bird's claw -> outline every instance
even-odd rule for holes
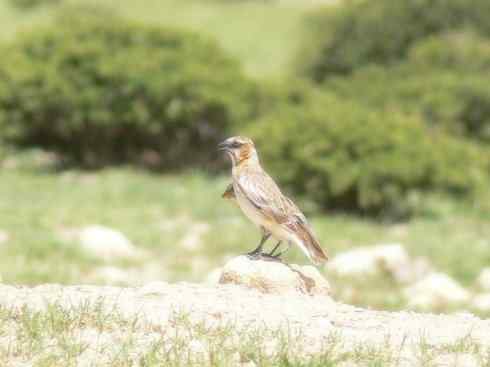
[[[262,256],[263,254],[259,251],[251,251],[253,252],[249,252],[244,255],[251,259],[256,259]]]

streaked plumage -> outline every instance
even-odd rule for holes
[[[250,139],[243,137],[233,137],[220,144],[221,148],[226,151],[232,161],[233,194],[229,186],[222,196],[230,199],[235,198],[240,208],[249,219],[262,229],[265,237],[269,233],[279,241],[286,241],[289,245],[293,243],[297,244],[314,264],[320,264],[326,261],[327,257],[322,249],[305,217],[296,205],[282,193],[271,177],[262,169],[253,143]]]
[[[228,199],[236,202],[236,199],[233,188],[233,184],[229,184],[225,190],[222,195],[222,198]]]

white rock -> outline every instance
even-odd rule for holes
[[[6,243],[9,239],[10,238],[9,235],[6,231],[0,230],[0,244],[2,244]]]
[[[461,304],[466,302],[469,300],[470,296],[469,292],[458,283],[447,275],[443,273],[432,273],[412,286],[405,289],[404,294],[407,299],[409,306],[413,308],[426,309],[433,309],[442,306],[453,304]]]
[[[430,263],[428,259],[424,257],[417,257],[411,261],[411,263],[401,267],[397,269],[392,269],[392,275],[395,281],[396,281],[400,284],[409,284],[417,281],[422,279],[433,271]]]
[[[441,354],[436,356],[431,362],[430,366],[447,367],[477,367],[482,366],[478,359],[474,354],[466,353],[447,353],[445,354]]]
[[[280,262],[275,261],[257,260],[252,260],[245,256],[239,256],[228,262],[223,268],[220,280],[220,284],[235,284],[240,285],[257,290],[264,293],[274,293],[297,292],[312,295],[330,295],[330,284],[316,270],[311,267],[302,267],[295,265],[289,266]]]
[[[121,268],[114,266],[104,266],[96,268],[95,270],[88,275],[87,280],[91,282],[95,281],[107,285],[115,285],[136,286],[136,287],[153,282],[160,281],[168,277],[164,270],[162,270],[162,265],[158,263],[148,262],[144,266]]]
[[[486,267],[488,268],[484,268],[480,273],[477,279],[477,283],[479,287],[483,290],[488,291],[490,292],[490,267]]]
[[[212,270],[207,276],[204,283],[212,285],[214,284],[218,284],[220,280],[222,272],[222,270],[221,268],[217,268],[217,269]]]
[[[134,246],[121,232],[105,227],[95,225],[84,228],[80,233],[80,243],[83,249],[95,256],[108,260],[115,258],[134,257],[140,256],[141,254]]]
[[[92,276],[97,279],[102,280],[107,284],[116,285],[126,285],[131,284],[131,277],[128,270],[127,270],[112,266],[105,266],[96,269]]]
[[[486,293],[484,294],[480,294],[474,297],[472,301],[472,307],[477,310],[483,312],[490,312],[490,293]]]
[[[159,281],[155,281],[147,284],[138,290],[138,294],[143,296],[152,295],[163,294],[168,290],[169,284],[164,282]]]
[[[345,277],[362,277],[368,275],[375,275],[384,273],[388,273],[397,281],[401,283],[409,282],[416,277],[413,271],[414,267],[411,260],[403,246],[399,244],[388,244],[369,247],[362,247],[342,253],[334,257],[327,265],[327,269],[338,276]]]
[[[304,281],[309,283],[307,287],[311,287],[308,291],[308,293],[315,294],[324,294],[329,295],[331,292],[331,288],[328,282],[322,274],[321,274],[316,267],[308,265],[304,266],[300,266],[295,264],[291,264],[290,268],[294,269],[302,277]]]
[[[198,222],[188,226],[187,230],[185,235],[180,242],[180,245],[186,249],[192,251],[197,250],[201,247],[202,243],[202,236],[209,231],[210,227],[209,224],[205,223]]]

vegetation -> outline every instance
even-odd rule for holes
[[[58,4],[63,0],[9,0],[12,6],[13,6],[20,9],[29,9],[34,8],[41,5],[49,5]]]
[[[466,1],[430,2],[432,11],[419,18],[415,15],[420,2],[372,0],[373,9],[359,3],[320,10],[330,20],[315,22],[323,37],[305,37],[306,14],[317,8],[255,1],[232,2],[216,1],[145,0],[144,6],[131,0],[119,0],[116,13],[114,2],[107,2],[102,21],[86,16],[61,20],[57,7],[41,6],[24,13],[13,9],[7,1],[0,1],[2,56],[0,63],[0,107],[1,135],[18,144],[15,151],[1,144],[2,176],[0,183],[0,227],[10,235],[6,245],[0,245],[0,273],[5,283],[28,284],[55,282],[66,284],[112,282],[97,275],[101,268],[112,265],[145,280],[143,269],[156,268],[158,279],[200,281],[228,257],[251,249],[259,236],[233,207],[217,200],[230,178],[206,172],[216,161],[215,144],[222,136],[237,133],[254,135],[264,163],[285,190],[305,209],[325,247],[334,255],[351,247],[394,241],[404,243],[411,255],[428,257],[434,266],[470,286],[483,266],[490,262],[488,218],[489,96],[488,92],[489,44],[486,2]],[[104,261],[84,253],[66,233],[92,224],[101,224],[120,230],[148,254],[143,259]],[[343,301],[385,309],[404,308],[402,293],[383,277],[356,284],[346,280],[335,280],[340,289],[354,289],[335,296]],[[304,67],[317,63],[320,72],[299,80],[290,62],[302,43],[319,44],[328,46],[328,59],[300,52]],[[165,167],[185,170],[158,175],[127,166],[87,172],[80,166],[143,162]],[[195,249],[183,246],[186,233],[198,222],[210,225]],[[68,158],[82,164],[58,172],[59,162]],[[415,215],[398,225],[378,219],[405,217],[410,211]],[[305,261],[299,251],[292,250],[286,258],[293,263]],[[91,5],[101,15],[97,1],[73,0],[74,5]],[[59,153],[25,150],[26,145],[37,145]],[[363,39],[345,31],[353,23]],[[354,18],[350,13],[363,10],[367,16]],[[342,214],[337,210],[355,212],[357,216]],[[461,261],[461,248],[466,250],[465,262]]]
[[[475,193],[487,176],[485,160],[481,158],[478,149],[452,138],[441,132],[429,130],[420,119],[391,110],[373,109],[359,103],[340,99],[334,95],[311,92],[295,101],[291,96],[287,103],[279,104],[276,109],[257,122],[251,131],[265,161],[282,183],[288,185],[292,191],[306,196],[323,207],[368,213],[384,213],[396,218],[407,214],[419,204],[420,193],[435,190],[445,191],[456,196]],[[466,175],[460,175],[463,169]]]
[[[136,25],[111,16],[108,22],[104,16],[67,17],[59,24],[24,35],[9,47],[4,48],[0,69],[0,123],[5,139],[24,145],[36,145],[62,153],[69,159],[86,166],[93,166],[139,160],[146,151],[156,153],[159,165],[165,168],[179,168],[191,165],[209,164],[216,157],[215,146],[232,128],[253,116],[255,101],[255,86],[242,75],[238,62],[223,53],[215,43],[194,33]]]
[[[47,283],[76,284],[139,284],[156,279],[168,281],[202,281],[212,269],[222,266],[226,259],[253,249],[258,242],[260,235],[236,208],[219,197],[229,181],[228,177],[214,177],[198,173],[181,175],[156,175],[127,168],[107,169],[97,173],[73,170],[58,173],[51,169],[57,165],[52,156],[33,151],[8,157],[4,162],[0,191],[4,194],[0,203],[0,229],[7,232],[10,238],[6,243],[0,245],[0,274],[6,284],[34,284]],[[447,197],[429,196],[424,199],[418,216],[403,224],[379,222],[369,219],[337,214],[306,213],[323,245],[332,257],[353,247],[396,242],[402,243],[412,256],[425,256],[438,270],[448,273],[467,286],[471,286],[480,272],[490,262],[490,248],[487,241],[490,234],[487,197],[479,197],[478,207],[456,202]],[[72,232],[93,224],[103,225],[120,231],[147,254],[141,258],[104,260],[83,251]],[[366,280],[370,287],[362,286],[345,279],[332,281],[338,290],[337,298],[351,303],[385,309],[399,309],[404,307],[404,299],[400,288],[396,287],[385,277]],[[127,275],[119,280],[105,277],[101,270],[108,266],[122,270]],[[288,262],[303,264],[306,260],[300,250],[292,248],[285,258]],[[189,247],[185,240],[192,233],[200,233],[197,243]],[[205,232],[194,232],[203,223],[208,224]],[[301,208],[308,209],[307,205],[294,196]],[[465,260],[461,259],[461,248],[465,248]],[[265,159],[264,164],[268,167],[272,162]]]
[[[317,81],[321,81],[331,74],[348,74],[364,66],[372,64],[388,66],[405,59],[414,43],[428,37],[456,29],[471,29],[485,36],[490,36],[490,27],[487,20],[490,15],[490,4],[485,0],[422,0],[418,1],[404,0],[399,1],[381,0],[366,1],[356,0],[346,4],[335,11],[329,9],[317,11],[311,18],[311,36],[312,42],[306,57],[301,59],[303,67],[309,77]]]
[[[166,365],[175,366],[202,366],[225,367],[239,364],[269,367],[332,367],[341,364],[347,364],[383,367],[397,367],[407,359],[401,349],[413,351],[410,360],[420,365],[429,367],[440,361],[459,361],[455,356],[459,355],[462,361],[475,361],[483,366],[488,365],[490,350],[469,336],[439,345],[430,345],[423,335],[409,346],[402,344],[399,351],[389,346],[389,336],[378,346],[355,343],[344,336],[332,332],[325,340],[321,353],[302,359],[299,354],[308,353],[300,348],[304,343],[305,336],[294,330],[257,330],[251,327],[237,338],[235,325],[229,324],[210,327],[202,322],[194,322],[184,312],[171,315],[167,328],[144,323],[137,317],[131,318],[116,310],[109,312],[99,305],[85,305],[66,307],[54,304],[39,312],[25,307],[18,309],[0,308],[0,335],[11,342],[0,345],[0,363],[35,361],[35,365],[43,367],[70,366],[94,361],[112,366],[126,366],[139,365],[151,367]]]

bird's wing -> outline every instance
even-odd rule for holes
[[[255,172],[242,175],[235,180],[238,188],[245,198],[264,215],[274,220],[278,223],[283,223],[287,221],[288,216],[286,200],[287,199],[282,193],[270,176],[269,176],[264,172]]]
[[[294,203],[290,198],[285,196],[285,199],[287,211],[289,215],[295,217],[300,223],[304,223],[307,224],[307,220],[303,213],[301,211]]]
[[[302,241],[308,254],[312,261],[318,264],[325,262],[328,258],[317,239],[311,227],[308,223],[304,215],[294,203],[291,199],[283,195],[273,180],[264,172],[257,172],[241,176],[235,181],[239,190],[251,204],[259,210],[265,216],[275,221],[296,234]]]
[[[222,198],[229,199],[235,199],[235,195],[233,187],[233,184],[229,184],[226,188],[223,194],[222,193]]]
[[[287,198],[289,216],[288,217],[288,221],[284,224],[301,239],[311,260],[317,264],[323,263],[327,261],[328,257],[322,248],[312,228],[307,221],[304,215],[294,203],[291,199]]]

